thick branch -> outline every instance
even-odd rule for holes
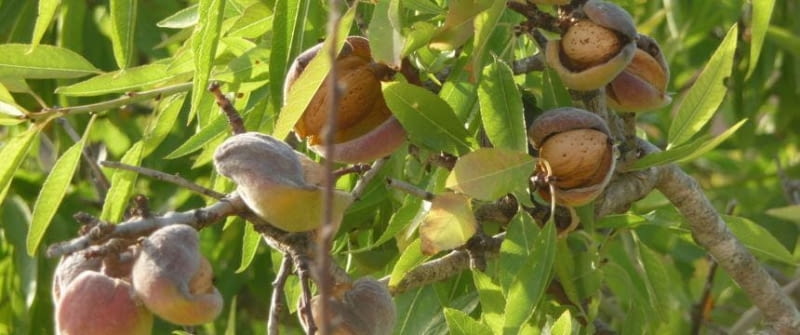
[[[705,248],[746,293],[751,300],[764,314],[766,319],[779,334],[800,334],[800,314],[792,302],[756,259],[733,235],[694,179],[676,165],[667,165],[663,169],[657,188],[671,201],[684,217],[688,223],[695,241]]]

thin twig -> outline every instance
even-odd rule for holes
[[[311,279],[309,265],[307,259],[301,255],[294,254],[292,257],[296,267],[297,274],[300,280],[302,296],[301,304],[299,310],[300,315],[305,321],[307,328],[306,330],[308,334],[314,334],[319,328],[318,321],[325,321],[323,320],[315,320],[312,312],[311,305],[312,295],[310,287]]]
[[[33,120],[45,119],[55,115],[59,115],[64,116],[79,113],[99,112],[127,105],[133,103],[144,101],[163,96],[166,96],[190,90],[193,83],[183,83],[174,85],[162,87],[150,90],[127,94],[119,98],[102,102],[84,105],[44,109],[40,112],[28,114],[27,118]]]
[[[761,311],[756,305],[741,314],[741,316],[728,331],[728,334],[735,335],[740,335],[753,333],[749,331],[755,323],[759,321],[762,315]],[[800,288],[800,278],[798,278],[781,287],[781,289],[784,294],[789,295],[796,291]]]
[[[241,134],[247,131],[244,125],[242,118],[229,99],[221,92],[219,83],[215,81],[209,85],[208,90],[214,95],[216,103],[227,118],[233,134]]]
[[[435,195],[432,193],[424,190],[406,182],[397,179],[391,178],[387,178],[386,182],[388,186],[404,192],[413,196],[415,196],[424,200],[431,201],[434,199]]]
[[[185,188],[196,193],[210,197],[218,200],[226,197],[225,194],[201,186],[181,177],[156,170],[143,167],[134,166],[114,161],[103,161],[99,163],[103,166],[118,169],[131,171],[150,177],[154,179],[171,183]]]
[[[513,61],[511,65],[514,75],[517,75],[532,72],[539,71],[543,71],[545,68],[545,62],[541,52],[534,55]]]
[[[328,299],[331,295],[333,285],[329,270],[332,258],[329,252],[335,232],[334,213],[334,189],[336,181],[333,173],[335,157],[334,145],[337,128],[338,112],[342,91],[338,82],[338,73],[336,63],[339,51],[337,47],[338,43],[337,37],[339,33],[338,28],[341,18],[339,10],[340,1],[334,0],[329,0],[328,34],[330,41],[329,49],[327,50],[331,65],[327,81],[329,102],[324,129],[325,160],[324,165],[325,170],[324,187],[323,218],[322,224],[318,231],[318,247],[316,258],[318,264],[316,273],[318,281],[320,320],[315,320],[321,335],[331,334],[330,317]],[[310,335],[315,332],[309,331]]]
[[[359,179],[351,193],[355,201],[359,200],[365,191],[367,186],[375,177],[379,173],[381,169],[386,163],[388,161],[388,157],[385,157],[374,162],[368,171]]]
[[[268,320],[268,335],[279,335],[279,323],[280,317],[286,309],[285,304],[284,287],[289,275],[291,275],[291,271],[293,266],[292,258],[285,254],[275,279],[272,284],[273,286],[270,309]]]
[[[703,291],[701,298],[693,307],[692,314],[692,325],[690,334],[696,335],[699,334],[703,324],[708,318],[710,312],[714,302],[711,295],[713,286],[713,283],[718,265],[712,258],[708,257],[710,265]]]

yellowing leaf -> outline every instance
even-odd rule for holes
[[[477,227],[477,222],[473,214],[469,199],[465,196],[453,193],[448,193],[438,196],[434,199],[430,210],[424,218],[419,230],[422,250],[424,254],[431,255],[443,250],[453,249],[464,244],[475,234]]]
[[[535,166],[534,158],[522,152],[493,148],[482,148],[461,157],[446,180],[446,187],[481,200],[492,201],[527,185],[527,180],[533,173]]]

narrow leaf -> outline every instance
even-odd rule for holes
[[[76,78],[101,72],[80,55],[68,49],[47,45],[40,45],[31,50],[31,45],[23,44],[1,44],[0,49],[0,78],[5,77],[24,79],[47,79]]]
[[[444,314],[450,333],[454,335],[491,335],[492,333],[491,329],[486,325],[475,320],[465,313],[459,310],[448,308],[444,308]]]
[[[748,219],[740,217],[726,215],[723,218],[735,236],[749,249],[759,256],[793,265],[796,263],[791,253],[767,230],[763,227]]]
[[[411,141],[425,146],[431,149],[460,154],[466,153],[474,146],[465,128],[459,123],[453,121],[457,119],[451,107],[439,97],[424,88],[401,82],[394,82],[388,84],[384,84],[383,93],[388,106],[407,131]]]
[[[186,99],[186,93],[180,93],[167,98],[163,98],[158,105],[155,117],[151,119],[145,132],[144,140],[143,157],[149,156],[163,141],[177,123],[178,116]]]
[[[194,30],[192,42],[192,51],[194,56],[193,63],[194,70],[193,87],[191,98],[191,110],[190,114],[193,116],[197,115],[203,96],[210,94],[206,89],[213,65],[214,59],[220,38],[224,9],[226,1],[222,0],[200,0],[198,10],[199,21]],[[198,115],[199,124],[204,125],[208,120],[204,119],[204,115]]]
[[[225,136],[227,127],[228,127],[227,120],[223,115],[220,114],[215,117],[204,127],[198,131],[173,151],[163,158],[170,159],[179,158],[199,150],[212,141],[220,137]]]
[[[770,19],[775,5],[775,0],[761,0],[757,1],[751,1],[752,7],[751,37],[749,64],[746,79],[750,77],[757,66],[761,53],[763,45],[769,26]]]
[[[156,23],[156,26],[163,28],[181,29],[188,28],[195,25],[198,20],[198,6],[199,5],[195,4],[178,11],[166,18]]]
[[[106,196],[100,218],[109,222],[118,222],[122,217],[129,203],[137,177],[137,173],[132,171],[123,170],[119,169],[114,171],[111,181],[111,186]],[[139,141],[134,144],[122,158],[120,162],[128,165],[137,166],[141,163],[143,148],[143,142]]]
[[[573,331],[573,322],[571,314],[569,309],[566,309],[556,321],[553,325],[551,329],[551,335],[572,335]]]
[[[240,266],[234,273],[240,273],[246,270],[250,265],[255,257],[256,253],[261,242],[262,241],[261,236],[255,229],[253,225],[243,221],[244,227],[244,233],[242,237],[242,256]]]
[[[420,239],[415,239],[413,242],[406,246],[405,250],[403,251],[392,270],[389,283],[389,287],[396,286],[405,276],[408,272],[416,266],[424,262],[428,257],[423,254],[421,248],[422,243]]]
[[[550,280],[555,255],[556,237],[554,224],[549,221],[538,235],[533,245],[530,256],[509,288],[506,307],[506,317],[503,330],[503,334],[517,334],[533,313],[535,308],[543,297]]]
[[[286,99],[286,103],[281,110],[272,135],[277,138],[283,139],[289,134],[303,114],[311,100],[326,79],[331,66],[331,60],[327,51],[331,46],[333,39],[329,38],[325,40],[321,49],[294,83]],[[338,30],[339,34],[336,38],[335,50],[341,50],[343,46],[355,16],[357,5],[356,1],[353,6],[343,15],[339,23]]]
[[[527,137],[523,112],[522,98],[513,79],[513,73],[510,67],[502,61],[496,59],[485,68],[478,89],[481,118],[488,137],[494,147],[523,152],[527,152]]]
[[[792,205],[784,207],[777,208],[773,208],[766,211],[766,214],[784,220],[790,221],[795,223],[800,224],[800,205]]]
[[[31,48],[35,48],[40,43],[41,39],[47,31],[61,3],[61,0],[38,0],[38,14],[31,42]]]
[[[269,63],[269,79],[271,83],[282,83],[288,70],[290,58],[292,55],[292,50],[296,49],[295,44],[302,40],[302,35],[300,37],[293,36],[297,32],[302,34],[303,30],[297,31],[296,26],[304,26],[305,20],[305,15],[301,15],[301,8],[308,6],[308,0],[275,0],[274,12],[279,13],[283,13],[283,15],[275,15],[272,24],[272,32],[275,37],[272,41],[271,50],[271,55]],[[283,85],[274,85],[270,85],[270,96],[271,102],[269,106],[271,113],[280,109],[283,103],[287,97],[284,98]]]
[[[533,174],[535,166],[534,158],[523,152],[492,148],[481,148],[462,157],[457,161],[446,182],[446,187],[468,195],[481,200],[492,201],[522,188],[526,187],[528,178]]]
[[[349,251],[352,253],[356,253],[366,251],[377,247],[387,242],[393,238],[412,223],[417,216],[421,212],[422,206],[422,200],[417,197],[409,195],[405,199],[401,207],[396,210],[392,215],[386,228],[379,238],[373,243],[361,249]]]
[[[129,67],[131,62],[134,51],[134,37],[136,26],[136,20],[138,9],[138,0],[110,0],[111,34],[112,45],[115,61],[120,69],[125,69]]]
[[[4,144],[0,150],[0,157],[4,158],[0,160],[0,204],[5,198],[5,196],[15,172],[26,155],[33,141],[41,129],[35,126],[30,128],[23,133],[11,138]]]
[[[157,63],[150,64],[103,74],[96,76],[84,81],[68,86],[60,87],[56,89],[56,93],[69,96],[94,96],[111,93],[136,91],[151,87],[156,84],[161,83],[173,77],[167,72],[168,65]]]
[[[792,54],[796,57],[800,57],[800,37],[796,36],[792,31],[776,26],[770,26],[767,32],[767,36],[771,41],[775,45],[783,49]]]
[[[669,148],[677,146],[690,140],[711,118],[725,97],[727,90],[724,81],[731,75],[734,54],[736,47],[738,32],[738,25],[734,25],[729,30],[725,38],[714,53],[694,84],[680,103],[677,114],[670,126],[668,134],[669,142]]]
[[[63,199],[74,175],[79,163],[84,146],[94,120],[93,117],[87,127],[81,140],[74,144],[68,149],[64,153],[56,162],[42,185],[41,190],[34,205],[31,224],[26,243],[27,251],[30,256],[34,256],[44,235]]]
[[[709,140],[709,136],[701,136],[696,139],[665,151],[655,153],[648,155],[637,161],[633,164],[632,169],[644,169],[654,166],[663,165],[676,162],[688,161],[699,157],[715,148],[725,140],[734,134],[748,119],[744,119],[739,122],[715,138]]]

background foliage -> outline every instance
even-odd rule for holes
[[[230,191],[231,185],[216,175],[209,164],[213,150],[228,133],[210,94],[201,89],[189,91],[190,84],[203,89],[210,78],[223,83],[223,92],[235,92],[235,107],[244,114],[248,128],[272,134],[283,102],[282,81],[289,63],[297,54],[325,38],[328,3],[314,0],[87,1],[83,0],[0,1],[0,153],[0,333],[41,334],[53,332],[50,282],[57,260],[44,257],[43,247],[75,236],[78,225],[71,215],[82,210],[118,222],[132,193],[147,194],[154,213],[198,208],[210,201],[173,185],[104,169],[113,186],[106,197],[93,183],[87,164],[78,160],[78,149],[84,145],[105,157],[180,175],[217,190]],[[394,297],[398,308],[397,332],[408,334],[485,334],[516,317],[533,334],[543,327],[564,334],[581,328],[580,318],[600,319],[619,331],[644,329],[654,333],[689,333],[692,312],[707,281],[711,262],[693,241],[680,217],[657,191],[635,205],[628,214],[607,217],[596,223],[597,231],[576,232],[566,240],[555,240],[551,227],[536,229],[531,218],[520,214],[509,224],[509,237],[498,260],[490,262],[487,274],[464,272],[451,279]],[[800,207],[785,195],[780,166],[789,178],[800,178],[800,115],[796,110],[800,102],[800,22],[792,18],[800,3],[785,0],[767,1],[616,0],[632,14],[640,31],[659,40],[671,67],[674,104],[639,117],[641,134],[664,148],[670,141],[677,106],[733,25],[739,25],[724,101],[698,135],[718,135],[743,119],[748,121],[715,150],[680,164],[701,183],[718,210],[729,213],[728,225],[784,283],[793,276],[800,257]],[[436,28],[446,24],[448,1],[410,0],[359,4],[351,35],[369,27],[375,47],[388,62],[398,48],[429,81],[446,68],[451,72],[439,95],[452,109],[453,116],[467,125],[462,137],[430,143],[419,137],[423,148],[444,149],[459,155],[476,149],[478,128],[485,127],[490,134],[497,125],[478,116],[479,110],[493,110],[487,99],[501,91],[495,86],[512,60],[532,55],[536,48],[528,36],[515,36],[512,29],[523,17],[506,9],[503,1],[451,1],[449,7],[480,8],[474,27],[460,52],[440,51],[429,46],[459,42],[458,38],[433,36]],[[378,179],[348,212],[334,245],[335,260],[356,277],[400,273],[423,260],[415,233],[423,201],[389,189]],[[255,248],[240,219],[202,231],[202,248],[215,267],[217,285],[227,301],[223,317],[202,327],[204,333],[264,334],[271,285],[281,256],[263,245]],[[723,329],[732,325],[751,304],[721,270],[714,278],[707,314],[708,329]],[[444,190],[448,173],[438,168],[428,169],[402,149],[392,157],[381,175],[402,179],[435,193]],[[564,96],[546,72],[530,72],[512,78],[524,95],[528,123],[538,111],[563,104]],[[164,94],[144,97],[141,102],[95,109],[96,117],[77,111],[55,122],[41,106],[76,106],[113,100],[128,92],[152,89]],[[584,307],[566,306],[542,291],[550,275],[560,279],[570,302],[592,298]],[[512,150],[524,146],[511,136],[495,139]],[[394,32],[377,30],[393,24],[406,44],[391,43]],[[287,287],[290,301],[299,295],[294,276]],[[300,331],[294,317],[286,317],[286,331]],[[515,294],[523,287],[539,287],[539,295]],[[175,328],[165,323],[157,323],[156,334]],[[514,101],[493,111],[516,110]],[[507,278],[509,271],[517,271],[522,282]],[[356,181],[352,177],[338,186],[348,188]],[[23,70],[14,69],[17,60],[29,65]],[[23,113],[38,121],[34,124],[19,117]],[[486,225],[487,232],[498,231],[497,225]],[[67,129],[76,129],[78,138],[71,137]],[[421,125],[439,129],[454,125]]]

